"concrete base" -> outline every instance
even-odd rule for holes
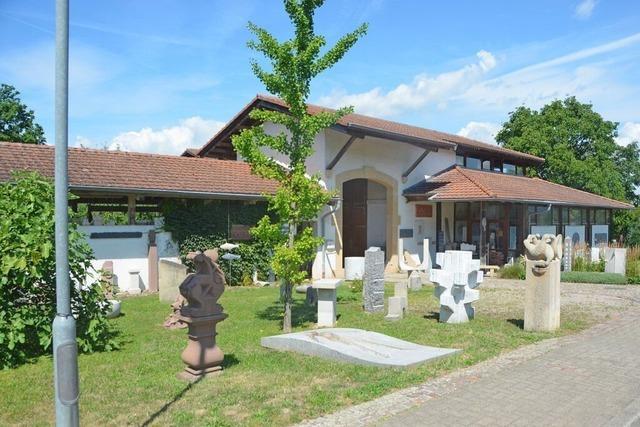
[[[283,351],[291,351],[303,354],[347,363],[390,368],[406,368],[429,362],[461,352],[461,350],[432,347],[420,345],[378,333],[359,329],[341,328],[333,328],[320,330],[308,331],[261,338],[261,346]]]
[[[528,331],[556,331],[560,326],[560,266],[561,262],[557,260],[552,261],[546,269],[539,269],[535,267],[536,261],[532,261],[526,260],[526,289],[525,296],[524,329]]]
[[[222,366],[216,366],[207,369],[201,370],[196,370],[188,368],[181,372],[176,375],[178,379],[190,382],[195,382],[204,377],[217,376],[223,372]]]

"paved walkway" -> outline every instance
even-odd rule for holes
[[[514,425],[565,425],[614,426],[640,425],[640,309],[634,308],[616,316],[611,320],[576,335],[544,341],[417,386],[409,388],[319,419],[308,421],[306,425],[350,425],[419,426]]]

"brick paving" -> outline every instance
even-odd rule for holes
[[[339,425],[429,426],[502,425],[599,425],[617,426],[640,425],[640,310],[636,307],[618,314],[608,321],[575,335],[540,342],[414,387],[408,388],[303,424],[308,426]]]

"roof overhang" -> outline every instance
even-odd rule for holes
[[[142,188],[131,188],[92,186],[78,186],[70,185],[70,192],[87,193],[93,195],[121,195],[139,194],[147,196],[154,196],[168,198],[187,198],[210,199],[237,200],[266,200],[267,196],[262,194],[233,193],[219,192],[207,192],[191,191],[169,190]]]

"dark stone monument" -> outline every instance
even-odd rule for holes
[[[184,371],[179,374],[180,378],[190,381],[194,381],[203,376],[221,372],[224,355],[216,343],[216,325],[228,317],[223,311],[223,307],[216,303],[224,291],[225,283],[224,274],[216,263],[218,256],[217,250],[208,250],[203,253],[199,252],[190,253],[187,258],[192,260],[196,267],[196,273],[189,274],[179,288],[180,293],[188,302],[180,308],[180,320],[188,325],[188,344],[181,356],[187,366]]]
[[[384,282],[385,254],[380,248],[372,247],[365,251],[365,261],[363,281],[363,294],[364,310],[367,312],[373,312],[384,311]]]

